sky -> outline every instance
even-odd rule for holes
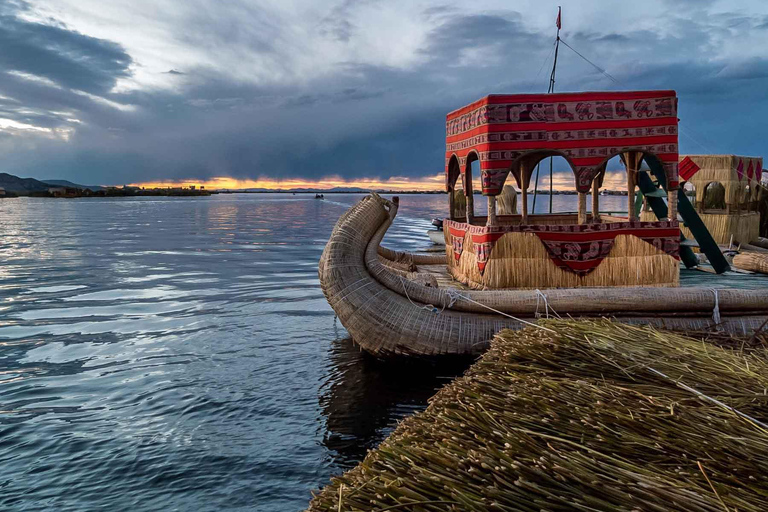
[[[404,188],[441,188],[444,162],[445,113],[490,93],[546,92],[551,65],[558,1],[404,1],[201,0],[0,0],[0,172],[45,179],[66,179],[82,184],[195,183],[279,186],[286,184],[391,184]],[[646,0],[638,3],[621,0],[559,1],[563,6],[563,39],[613,78],[609,77],[561,45],[556,91],[643,89],[675,89],[679,93],[680,153],[733,153],[756,156],[764,155],[768,112],[768,3],[763,0]],[[567,182],[564,168],[554,182]]]

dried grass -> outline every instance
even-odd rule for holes
[[[733,235],[733,243],[749,243],[759,238],[760,220],[760,213],[743,211],[739,213],[734,211],[729,214],[723,213],[698,213],[716,243],[723,245],[729,244]],[[657,217],[650,211],[643,211],[641,215],[641,221],[656,221]],[[681,230],[687,239],[694,239],[693,235],[689,228],[681,225]]]
[[[618,235],[611,251],[595,270],[583,277],[558,267],[553,263],[542,243],[534,233],[506,233],[495,245],[483,275],[479,271],[475,254],[471,249],[471,236],[467,233],[464,244],[465,248],[457,266],[454,259],[449,259],[451,273],[459,281],[472,288],[479,289],[487,288],[496,289],[508,288],[531,289],[584,287],[651,286],[675,287],[679,285],[679,265],[677,260],[633,235]]]
[[[517,214],[517,193],[513,186],[509,185],[505,185],[501,193],[497,197],[497,215],[513,215]]]
[[[733,265],[738,268],[745,270],[766,274],[768,274],[768,255],[763,253],[749,252],[736,255],[733,259]]]
[[[549,330],[504,331],[497,336],[490,350],[467,373],[438,392],[425,411],[409,418],[357,467],[336,479],[310,502],[310,511],[415,510],[428,511],[547,510],[634,510],[713,512],[729,511],[755,512],[764,510],[768,494],[768,430],[762,426],[768,419],[768,362],[763,351],[728,350],[689,337],[607,322],[548,321],[541,324]]]

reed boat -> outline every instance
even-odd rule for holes
[[[544,316],[583,318],[608,317],[628,324],[645,324],[676,331],[702,331],[712,329],[748,335],[768,325],[768,290],[679,286],[680,263],[690,267],[699,263],[680,230],[683,223],[696,238],[697,245],[720,272],[730,267],[678,184],[677,99],[674,91],[633,91],[489,96],[447,115],[446,178],[450,215],[444,222],[445,253],[427,255],[394,251],[380,244],[398,212],[399,202],[372,193],[340,216],[318,264],[322,291],[344,327],[361,348],[375,355],[475,354],[485,350],[496,333],[505,328],[519,329]],[[553,155],[563,156],[572,168],[579,201],[577,214],[529,215],[526,200],[531,174],[538,161]],[[599,214],[599,193],[608,160],[619,154],[627,170],[628,217]],[[496,197],[502,193],[507,176],[512,176],[521,192],[521,214],[497,215]],[[483,194],[488,199],[488,216],[474,216],[472,177],[473,162],[478,162]],[[634,200],[637,188],[654,213],[656,220],[642,220]],[[587,193],[591,191],[592,209],[587,212]]]

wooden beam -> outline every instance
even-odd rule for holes
[[[599,195],[598,176],[595,177],[592,183],[592,218],[593,222],[598,223],[600,222],[599,205]]]
[[[578,218],[577,222],[580,224],[587,224],[587,202],[586,193],[580,192],[578,194],[578,213],[577,218]]]
[[[526,225],[528,222],[528,209],[527,190],[529,185],[528,166],[523,162],[521,162],[520,167],[520,173],[522,185],[521,189],[522,197],[522,212],[521,224]]]

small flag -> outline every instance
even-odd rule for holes
[[[749,180],[752,180],[753,176],[753,163],[750,159],[750,162],[747,171],[747,176]]]
[[[741,181],[743,179],[744,173],[744,168],[743,159],[740,159],[737,168],[736,167],[738,178]]]
[[[700,167],[689,157],[685,157],[679,164],[678,169],[678,173],[679,177],[685,181],[688,181],[694,174],[700,170]]]
[[[558,10],[558,14],[556,22],[557,29],[560,30],[562,26],[561,21],[561,7],[559,7]]]

